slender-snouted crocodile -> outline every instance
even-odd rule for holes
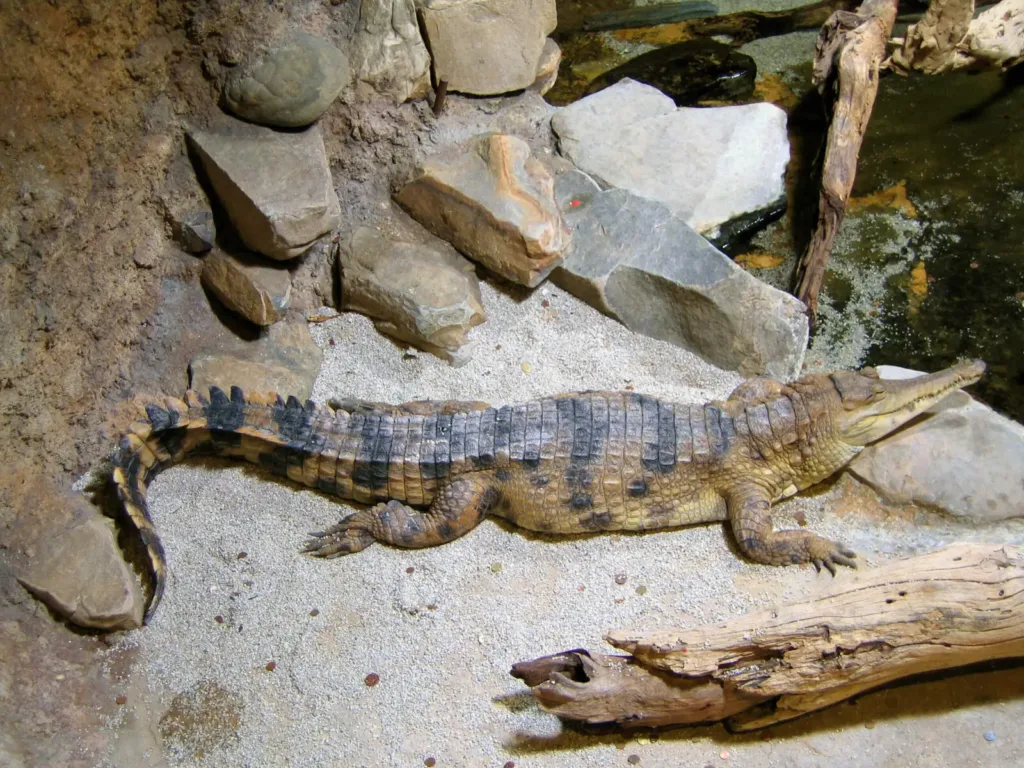
[[[623,530],[635,532],[729,519],[740,549],[755,562],[778,565],[809,562],[835,573],[835,565],[855,566],[852,550],[803,530],[772,531],[770,504],[825,479],[848,463],[864,446],[888,434],[951,392],[976,382],[986,369],[982,361],[971,361],[920,378],[882,381],[873,369],[811,374],[787,385],[761,377],[741,384],[726,401],[690,406],[628,392],[580,392],[495,409],[480,403],[430,402],[393,406],[357,402],[335,410],[308,402],[212,388],[208,398],[196,392],[146,408],[148,420],[133,423],[118,446],[113,477],[126,512],[145,544],[154,581],[147,622],[160,602],[166,578],[165,555],[145,504],[146,484],[160,470],[190,455],[210,454],[243,458],[310,487],[373,506],[353,513],[329,530],[315,533],[303,551],[326,558],[358,552],[376,541],[409,548],[435,546],[461,537],[491,513],[534,531],[561,534]]]

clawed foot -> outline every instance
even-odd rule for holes
[[[340,521],[337,525],[322,531],[308,533],[313,537],[300,551],[318,557],[330,559],[361,551],[376,541],[365,521],[366,514],[358,512]],[[370,514],[377,512],[376,507]]]
[[[841,565],[857,569],[857,564],[854,560],[856,553],[842,545],[819,536],[813,535],[806,541],[807,558],[815,567],[819,573],[824,566],[834,577],[837,573],[836,566]]]

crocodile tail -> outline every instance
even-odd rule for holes
[[[221,388],[211,387],[209,397],[190,389],[183,400],[168,398],[161,404],[146,405],[146,419],[132,423],[119,442],[114,458],[113,481],[127,518],[134,525],[145,548],[153,582],[153,592],[144,618],[147,623],[159,605],[166,583],[167,567],[163,548],[148,511],[146,492],[149,483],[157,473],[191,455],[235,456],[259,463],[269,455],[269,449],[305,441],[315,417],[312,403],[303,404],[294,398],[284,401],[277,395],[245,394],[239,387],[232,387],[228,396]],[[284,430],[292,421],[305,428]],[[294,474],[295,467],[287,467],[288,474]]]

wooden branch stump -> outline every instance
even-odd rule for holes
[[[752,730],[801,716],[901,678],[993,660],[1024,657],[1024,550],[1018,547],[962,543],[931,554],[910,558],[846,578],[820,597],[772,610],[762,610],[714,627],[656,632],[614,631],[605,638],[610,644],[633,655],[625,657],[575,650],[514,665],[512,674],[524,680],[543,709],[565,718],[595,723],[615,722],[628,727],[703,723],[724,720],[732,731]]]
[[[820,291],[824,278],[826,265],[855,179],[857,159],[877,92],[879,72],[897,13],[897,0],[865,0],[856,13],[836,11],[822,28],[816,46],[814,62],[814,81],[822,91],[834,82],[838,88],[827,138],[819,202],[818,223],[808,246],[798,262],[796,296],[807,304],[812,316],[816,318]]]

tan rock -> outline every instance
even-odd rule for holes
[[[448,80],[448,90],[478,95],[494,95],[529,87],[537,78],[538,64],[548,36],[557,24],[555,0],[419,0],[420,14],[433,59],[435,81]]]
[[[510,280],[532,287],[540,283],[559,262],[571,238],[554,199],[553,180],[541,163],[531,156],[529,148],[521,139],[504,135],[484,135],[472,139],[467,145],[454,148],[425,162],[418,177],[401,190],[395,198],[409,213],[434,234],[448,241],[464,254]]]
[[[425,96],[430,90],[430,56],[422,39],[416,16],[414,0],[361,0],[357,26],[351,49],[351,61],[357,83],[369,86],[376,92],[390,95],[399,102]]]
[[[317,126],[302,131],[286,133],[236,122],[228,133],[194,131],[189,133],[189,140],[197,152],[216,193],[245,244],[253,250],[275,259],[284,260],[294,258],[306,250],[321,236],[339,225],[341,218],[340,204],[336,195],[321,134]]]
[[[266,326],[278,321],[289,304],[291,289],[291,280],[288,270],[279,266],[272,266],[254,256],[230,255],[218,249],[205,256],[201,278],[203,285],[220,299],[226,306],[257,325]]]
[[[561,49],[553,39],[548,38],[542,50],[538,63],[535,81],[530,87],[542,95],[547,93],[552,88],[556,82],[562,58]]]
[[[204,392],[215,385],[227,391],[234,384],[247,391],[276,392],[284,396],[293,395],[304,400],[309,398],[322,362],[322,352],[310,335],[306,321],[300,314],[290,313],[286,318],[265,330],[258,339],[246,342],[240,341],[229,348],[204,350],[190,360],[190,387]]]
[[[349,238],[341,252],[340,265],[342,272],[342,306],[373,318],[378,331],[414,345],[459,365],[470,360],[472,346],[467,337],[470,329],[485,321],[479,286],[473,265],[448,246],[436,247],[420,243],[392,242],[374,229],[361,227]]]
[[[141,588],[131,569],[127,565],[116,542],[114,522],[96,512],[82,517],[69,528],[55,536],[48,536],[29,571],[18,579],[26,588],[55,611],[77,625],[109,630],[130,629],[142,626],[144,602]]]

